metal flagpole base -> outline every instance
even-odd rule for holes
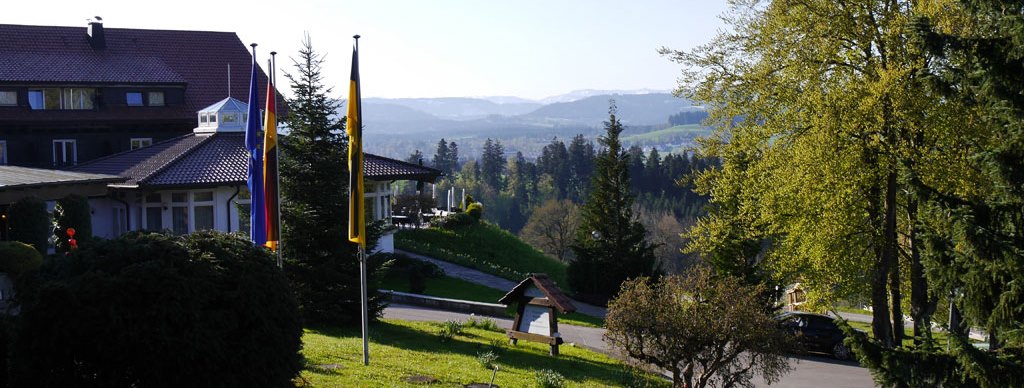
[[[363,362],[364,366],[369,366],[368,333],[368,315],[367,268],[365,248],[360,246],[358,255],[360,263],[360,286],[361,298],[362,332],[363,356]]]

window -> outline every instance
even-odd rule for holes
[[[145,147],[152,145],[152,138],[130,138],[130,149],[133,150]]]
[[[48,88],[46,89],[41,89],[29,90],[29,102],[31,109],[38,110],[46,109],[49,110],[61,109],[60,99],[61,97],[60,89],[52,88]]]
[[[238,122],[238,114],[236,113],[224,113],[222,116],[222,122],[225,123],[234,123]]]
[[[140,92],[126,92],[126,102],[128,106],[142,106],[143,102],[142,93]]]
[[[158,231],[163,230],[163,221],[162,196],[158,193],[145,195],[145,229],[149,231]]]
[[[7,144],[5,140],[0,140],[0,165],[5,165],[8,163],[7,158]]]
[[[212,125],[213,124],[217,123],[217,116],[215,113],[211,113],[210,115],[209,113],[209,121]]]
[[[0,106],[17,106],[17,95],[16,91],[0,91]]]
[[[95,89],[89,88],[65,88],[63,91],[63,96],[62,105],[63,109],[74,110],[90,110],[94,108],[94,102],[96,93]]]
[[[164,93],[159,91],[155,92],[148,92],[148,106],[164,106],[165,104]]]
[[[207,191],[203,192],[193,192],[194,231],[202,230],[214,229],[214,216],[213,191]]]
[[[171,193],[172,205],[171,209],[172,225],[172,233],[180,235],[189,233],[189,218],[188,197],[188,193],[185,192]]]
[[[38,110],[42,109],[49,110],[65,109],[66,110],[93,110],[96,96],[96,89],[92,88],[44,88],[42,89],[32,89],[28,91],[30,109]]]
[[[77,154],[76,141],[72,139],[55,139],[53,142],[53,166],[69,166],[77,164]]]
[[[164,211],[160,207],[158,202],[157,206],[146,206],[146,230],[157,232],[164,228]]]
[[[126,217],[126,209],[119,207],[115,207],[111,209],[112,211],[111,236],[116,237],[127,232]]]

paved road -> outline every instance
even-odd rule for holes
[[[869,371],[853,362],[844,362],[816,356],[798,356],[790,358],[793,371],[771,386],[776,387],[810,388],[814,387],[847,388],[874,387]],[[470,314],[435,310],[420,307],[392,304],[384,312],[384,318],[417,321],[445,321],[450,320],[465,321]],[[605,330],[601,329],[564,325],[559,325],[559,331],[566,342],[608,354],[613,353],[602,339]],[[494,318],[499,326],[506,329],[511,327],[512,321],[506,318]],[[758,387],[770,386],[761,381],[755,381]]]
[[[443,269],[446,275],[489,287],[505,291],[508,291],[515,287],[518,283],[496,276],[492,275],[470,268],[430,257],[402,250],[396,249],[395,253],[403,254],[416,259],[432,263]],[[577,312],[591,316],[602,318],[606,315],[606,309],[602,307],[596,306],[573,300],[573,304],[577,307]]]

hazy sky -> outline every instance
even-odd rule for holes
[[[323,73],[327,84],[334,87],[334,97],[346,94],[353,34],[360,34],[360,65],[363,97],[392,97],[511,96],[538,99],[581,89],[673,89],[680,67],[655,53],[658,47],[689,48],[707,41],[722,24],[717,17],[725,8],[725,0],[640,0],[636,1],[572,0],[459,1],[451,0],[390,1],[382,0],[298,0],[273,2],[283,8],[272,10],[264,2],[171,0],[164,2],[116,1],[29,1],[8,1],[0,15],[0,24],[84,26],[89,17],[101,15],[107,28],[181,29],[236,32],[244,44],[258,43],[257,58],[264,67],[270,51],[278,51],[278,76],[283,81],[282,71],[292,71],[290,58],[296,58],[305,32],[310,34],[314,49],[327,55]]]

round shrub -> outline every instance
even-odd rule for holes
[[[466,213],[478,221],[482,218],[483,209],[483,205],[478,202],[472,202],[467,208]]]
[[[478,222],[479,220],[465,213],[456,213],[448,216],[435,219],[431,222],[432,226],[444,229],[454,229],[465,226],[472,225]]]
[[[179,237],[153,233],[130,233],[115,240],[99,241],[68,256],[57,256],[40,270],[40,280],[32,298],[26,298],[10,355],[11,386],[128,387],[251,386],[278,387],[293,386],[292,380],[303,366],[300,351],[302,330],[294,297],[270,253],[236,236],[215,232],[201,232]]]
[[[14,278],[29,270],[37,268],[43,264],[42,255],[30,245],[15,241],[4,241],[0,243],[0,272],[5,273]]]
[[[8,211],[9,233],[9,240],[18,241],[31,245],[43,255],[47,254],[48,242],[51,232],[49,217],[45,202],[35,197],[25,197],[12,204]]]

